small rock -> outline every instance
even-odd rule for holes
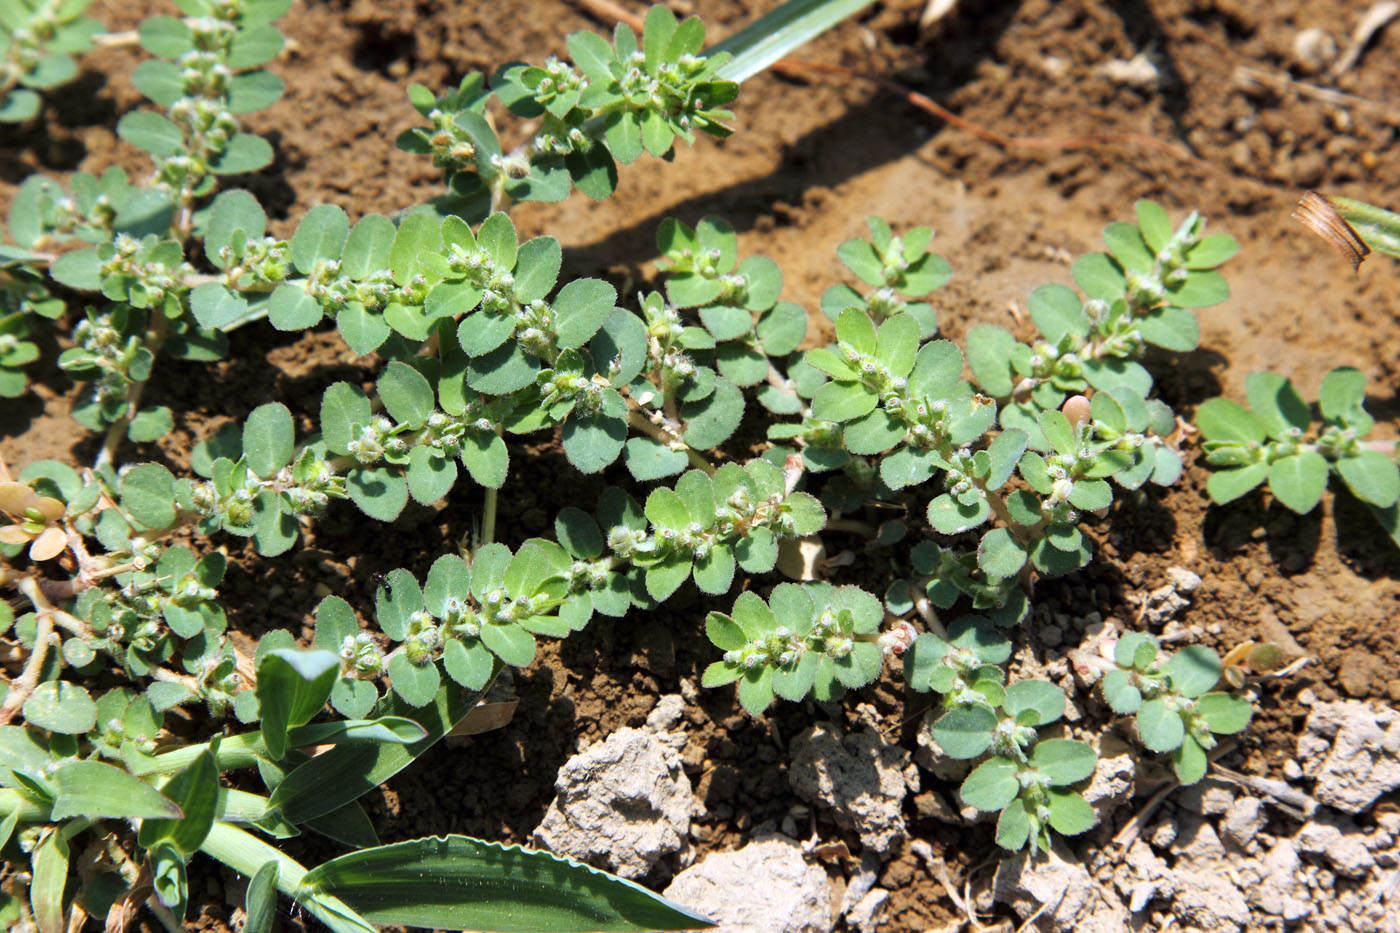
[[[832,725],[818,723],[801,734],[792,742],[793,759],[788,772],[789,781],[796,794],[810,802],[819,802],[831,807],[838,825],[856,828],[864,846],[883,855],[902,843],[907,834],[902,812],[902,802],[909,788],[903,772],[908,762],[908,752],[872,730],[842,737]]]
[[[1303,29],[1295,35],[1293,46],[1293,57],[1299,69],[1305,73],[1317,73],[1327,67],[1337,56],[1338,48],[1334,39],[1323,30],[1318,28]]]
[[[1387,696],[1394,702],[1400,702],[1400,679],[1392,679],[1387,682],[1386,687]]]
[[[1096,72],[1116,83],[1144,89],[1152,89],[1158,86],[1162,79],[1160,71],[1146,54],[1140,53],[1130,60],[1113,59],[1108,61],[1095,68]]]
[[[663,893],[666,898],[705,914],[720,924],[715,933],[829,933],[833,925],[830,905],[831,887],[824,870],[805,861],[799,844],[788,838],[775,836],[751,843],[737,851],[712,853],[678,875]]]
[[[890,895],[887,890],[876,888],[869,891],[845,916],[847,928],[866,933],[884,924],[884,918],[879,916],[889,901]]]
[[[1253,797],[1242,797],[1234,803],[1226,813],[1221,825],[1225,839],[1242,849],[1246,848],[1266,823],[1267,817],[1260,799]]]
[[[1190,811],[1204,815],[1213,815],[1225,813],[1234,802],[1234,795],[1227,785],[1217,780],[1208,778],[1196,784],[1184,788],[1176,794],[1176,801],[1178,805]]]
[[[870,851],[862,855],[859,870],[849,880],[840,905],[839,912],[843,917],[855,909],[857,905],[874,886],[879,874],[880,858]]]
[[[1129,915],[1121,903],[1106,900],[1083,865],[1067,856],[1068,850],[1059,845],[1033,858],[1023,851],[1001,861],[994,878],[993,891],[996,900],[1008,904],[1021,918],[1027,918],[1048,904],[1040,918],[1041,928],[1056,933],[1121,933],[1129,928]]]
[[[1172,914],[1188,929],[1207,931],[1214,933],[1235,933],[1250,922],[1249,907],[1235,882],[1219,871],[1178,871],[1176,873],[1176,888],[1171,907]]]
[[[1183,814],[1180,824],[1178,837],[1171,850],[1178,855],[1177,867],[1181,868],[1184,862],[1187,866],[1203,867],[1208,863],[1218,862],[1226,856],[1226,851],[1217,833],[1211,824],[1199,818]]]
[[[1370,695],[1374,687],[1380,683],[1388,671],[1384,662],[1378,655],[1366,650],[1352,648],[1342,654],[1339,666],[1338,680],[1347,695],[1354,698],[1364,698]]]
[[[1175,566],[1168,569],[1165,574],[1168,581],[1179,593],[1191,593],[1200,587],[1203,581],[1199,575],[1184,568]]]
[[[1354,878],[1363,877],[1374,865],[1374,859],[1366,845],[1365,834],[1350,820],[1325,810],[1319,810],[1315,817],[1301,828],[1294,840],[1299,850],[1305,853],[1323,856],[1339,873]]]
[[[1261,864],[1263,878],[1252,892],[1257,906],[1266,912],[1292,922],[1308,915],[1313,910],[1307,900],[1295,896],[1296,891],[1307,892],[1296,882],[1296,876],[1301,866],[1301,861],[1294,844],[1291,840],[1280,840],[1263,858]]]
[[[943,822],[954,823],[962,823],[957,813],[940,793],[930,790],[916,795],[914,801],[919,817],[937,819]]]
[[[1173,822],[1169,820],[1156,824],[1147,836],[1150,845],[1159,850],[1165,849],[1174,842],[1178,834],[1177,825]]]
[[[1119,806],[1131,799],[1134,791],[1136,767],[1133,751],[1125,742],[1110,733],[1105,733],[1098,744],[1098,760],[1092,780],[1083,793],[1084,799],[1094,807],[1098,824],[1104,824]]]
[[[1316,779],[1314,795],[1319,802],[1353,815],[1365,811],[1377,797],[1400,786],[1400,711],[1386,708],[1375,710],[1360,702],[1347,701],[1338,703],[1317,703],[1312,709],[1297,747],[1304,773]]]
[[[681,720],[684,714],[685,700],[678,694],[669,694],[659,698],[657,704],[648,715],[646,721],[646,726],[653,731],[658,732],[668,731],[674,728]]]
[[[1193,592],[1201,585],[1202,581],[1199,575],[1180,567],[1171,567],[1166,573],[1168,583],[1148,594],[1144,604],[1145,619],[1153,625],[1164,625],[1190,603],[1185,594]]]
[[[665,856],[680,851],[685,845],[695,798],[683,770],[680,756],[650,732],[626,727],[571,758],[560,771],[555,783],[556,797],[533,836],[537,845],[631,879],[646,875]]]
[[[1303,771],[1301,766],[1294,758],[1289,758],[1283,763],[1282,770],[1285,778],[1291,781],[1299,779],[1303,776]]]

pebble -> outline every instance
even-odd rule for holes
[[[1340,662],[1338,679],[1346,694],[1354,698],[1364,698],[1370,695],[1373,685],[1379,682],[1385,671],[1384,662],[1372,652],[1362,649],[1353,648],[1344,653]]]

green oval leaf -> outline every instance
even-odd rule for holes
[[[266,403],[249,414],[244,426],[242,436],[243,452],[249,467],[261,479],[271,479],[284,467],[290,463],[294,450],[294,428],[289,410],[281,403]]]
[[[964,803],[984,811],[993,812],[1004,809],[1018,796],[1020,789],[1018,777],[1019,767],[1016,762],[1004,757],[994,757],[980,765],[969,774],[961,786],[959,793]]]
[[[951,710],[939,718],[933,725],[933,734],[939,745],[949,756],[963,759],[976,757],[990,747],[993,732],[997,724],[997,716],[979,705]]]

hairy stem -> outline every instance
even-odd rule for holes
[[[122,414],[109,427],[94,465],[98,468],[113,463],[118,448],[137,412],[147,381],[133,381],[128,383]],[[143,342],[153,355],[158,355],[167,333],[168,319],[160,309],[154,307],[150,312],[151,322]]]
[[[630,426],[646,434],[670,449],[684,449],[691,465],[711,476],[715,474],[716,468],[705,459],[699,452],[688,446],[676,435],[663,426],[652,421],[640,406],[629,397],[628,401],[629,405],[628,422]]]
[[[481,535],[477,546],[493,543],[497,516],[498,498],[498,490],[494,488],[486,488],[484,499],[484,506]]]
[[[3,704],[0,708],[0,725],[8,724],[37,686],[53,635],[54,615],[56,611],[33,578],[21,578],[18,584],[20,590],[30,601],[36,611],[36,629],[32,653],[21,676],[11,683]]]

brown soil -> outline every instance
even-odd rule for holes
[[[970,3],[934,37],[918,40],[916,0],[892,0],[803,50],[803,56],[891,76],[993,132],[1021,135],[1146,134],[1190,150],[1180,158],[1142,145],[1006,149],[981,141],[857,80],[758,78],[743,89],[735,137],[682,150],[672,164],[647,159],[625,172],[614,199],[521,207],[514,217],[524,233],[551,232],[566,246],[566,275],[606,275],[630,294],[649,277],[659,219],[724,215],[740,233],[742,251],[774,257],[786,273],[785,296],[812,308],[837,273],[833,249],[877,214],[897,226],[930,223],[957,277],[935,296],[944,334],[956,340],[977,322],[1010,323],[1035,284],[1071,281],[1065,258],[1096,249],[1105,222],[1130,218],[1134,199],[1152,196],[1178,215],[1196,207],[1242,242],[1242,254],[1227,267],[1233,299],[1203,313],[1201,350],[1151,360],[1161,395],[1186,415],[1211,395],[1242,396],[1245,374],[1268,366],[1314,393],[1327,368],[1354,364],[1372,380],[1371,412],[1392,425],[1400,408],[1400,270],[1379,258],[1355,274],[1286,215],[1304,188],[1384,201],[1400,183],[1395,141],[1400,111],[1383,103],[1400,80],[1400,28],[1385,29],[1334,87],[1358,99],[1344,110],[1292,90],[1247,90],[1235,79],[1238,66],[1305,80],[1290,51],[1297,31],[1319,25],[1343,41],[1359,13],[1343,0],[1125,0],[1031,0]],[[1286,628],[1316,663],[1291,680],[1264,686],[1263,711],[1242,741],[1235,767],[1268,774],[1290,753],[1304,714],[1297,692],[1400,698],[1400,642],[1395,633],[1400,555],[1356,501],[1341,493],[1302,518],[1256,494],[1227,509],[1208,505],[1204,470],[1193,464],[1177,487],[1125,499],[1104,524],[1099,559],[1080,575],[1041,586],[1036,598],[1054,612],[1134,620],[1137,596],[1162,584],[1167,567],[1191,568],[1205,579],[1182,619],[1219,649]],[[440,88],[472,70],[563,51],[567,32],[601,25],[564,0],[499,3],[298,2],[281,26],[293,43],[275,67],[291,89],[279,104],[248,121],[277,148],[274,166],[242,182],[262,199],[282,235],[309,206],[326,201],[358,214],[394,211],[438,193],[436,173],[391,143],[416,117],[403,95],[409,81]],[[675,692],[713,657],[698,625],[707,604],[682,594],[657,617],[596,622],[516,675],[521,707],[509,728],[435,751],[368,801],[384,841],[449,831],[522,842],[544,814],[558,767],[582,744],[643,720],[659,695]],[[255,636],[278,626],[301,634],[326,587],[365,610],[372,605],[372,574],[403,566],[419,574],[470,525],[480,499],[459,492],[443,511],[413,510],[389,529],[367,526],[348,505],[334,510],[285,558],[262,562],[238,551],[223,591],[237,627]],[[138,454],[183,466],[194,439],[276,397],[310,425],[326,382],[371,380],[376,369],[325,333],[288,337],[258,325],[233,334],[231,360],[212,368],[163,364],[147,398],[185,412],[172,437]],[[686,764],[710,813],[700,821],[699,852],[732,847],[797,803],[786,784],[784,742],[826,711],[786,704],[755,721],[722,689],[688,706]],[[115,116],[139,104],[128,78],[137,53],[120,49],[91,55],[74,93],[62,92],[42,129],[0,141],[0,191],[7,197],[28,172],[145,168],[140,154],[114,138]],[[555,450],[516,446],[500,524],[508,544],[548,530],[559,505],[595,494],[603,479],[578,480]],[[12,466],[48,456],[87,461],[95,448],[66,421],[72,386],[50,369],[32,394],[0,413],[0,452]],[[908,852],[885,867],[892,931],[936,927],[959,915],[940,883]],[[990,838],[919,817],[910,803],[910,824],[959,877],[991,855]],[[1159,66],[1161,86],[1133,89],[1100,75],[1100,65],[1146,51]],[[673,4],[699,13],[721,35],[771,4],[706,0]],[[906,715],[896,677],[864,692],[891,727]],[[112,29],[133,27],[149,6],[139,0],[113,0],[99,13]],[[228,915],[219,878],[209,877],[200,924],[219,927]],[[816,822],[824,839],[840,836],[834,825]]]

